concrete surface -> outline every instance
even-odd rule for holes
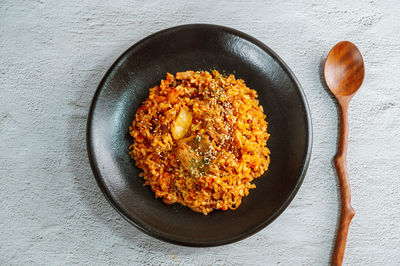
[[[362,88],[350,104],[350,121],[349,172],[356,215],[351,225],[344,265],[400,265],[400,195],[399,191],[400,179],[400,68],[400,3],[396,1],[285,1],[105,1],[22,1],[3,0],[0,7],[0,265],[68,265],[72,264],[107,265],[147,264],[184,265],[327,265],[332,247],[338,209],[336,179],[331,160],[335,152],[337,121],[335,105],[321,85],[319,76],[320,64],[334,43],[347,38],[358,45],[364,56],[366,67],[366,79]],[[248,239],[226,246],[200,249],[176,246],[156,240],[139,231],[122,219],[105,200],[94,180],[87,159],[85,143],[85,127],[89,104],[98,83],[114,60],[131,45],[148,35],[164,28],[194,22],[214,23],[229,26],[245,32],[263,41],[279,54],[290,66],[303,86],[311,107],[314,131],[313,155],[307,176],[298,194],[288,209],[270,226]]]

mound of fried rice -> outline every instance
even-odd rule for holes
[[[168,73],[165,80],[161,80],[160,84],[150,89],[149,96],[138,110],[129,131],[134,140],[129,152],[137,166],[143,170],[141,174],[145,181],[144,185],[149,185],[156,196],[168,204],[179,203],[205,215],[216,209],[225,210],[238,208],[244,196],[249,195],[249,190],[256,187],[251,181],[260,176],[268,169],[270,150],[266,147],[268,139],[266,116],[257,99],[257,92],[247,87],[242,79],[235,79],[234,75],[225,76],[214,70],[210,73],[206,71],[195,71],[178,72],[175,76]]]

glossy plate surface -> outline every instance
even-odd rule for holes
[[[94,175],[105,196],[121,215],[141,230],[157,238],[177,244],[196,246],[212,246],[230,243],[244,238],[260,230],[273,221],[288,205],[295,195],[301,184],[307,169],[311,153],[312,131],[310,114],[304,94],[294,75],[282,60],[270,49],[259,41],[241,32],[221,26],[197,24],[174,27],[154,34],[134,45],[118,58],[103,78],[95,94],[89,113],[87,131],[87,144],[89,157]],[[138,175],[140,171],[128,154],[128,148],[132,141],[127,129],[134,118],[136,111],[147,97],[149,88],[157,85],[167,72],[172,73],[188,70],[209,70],[216,69],[222,72],[235,74],[236,78],[244,79],[248,87],[257,90],[260,102],[264,109],[269,123],[268,130],[271,135],[268,145],[271,151],[271,163],[268,172],[254,181],[257,187],[251,191],[236,211],[215,211],[206,216],[192,211],[188,208],[177,204],[168,205],[156,198],[149,187],[143,187],[144,181]]]

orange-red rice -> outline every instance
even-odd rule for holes
[[[242,197],[247,196],[250,189],[255,188],[251,181],[260,176],[268,169],[270,152],[266,145],[268,138],[266,117],[257,99],[257,92],[247,87],[242,79],[235,79],[234,75],[224,76],[215,70],[210,73],[206,71],[198,72],[191,71],[179,72],[174,76],[168,73],[165,79],[158,85],[150,89],[150,94],[136,113],[136,117],[129,129],[130,133],[134,140],[129,152],[138,167],[145,171],[140,175],[146,180],[144,185],[150,185],[156,197],[162,198],[165,203],[171,204],[176,202],[187,206],[195,211],[207,214],[214,209],[236,209],[241,203]],[[180,112],[184,108],[192,113],[192,122],[184,138],[176,140],[171,133],[172,128]]]

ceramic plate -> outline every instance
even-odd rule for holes
[[[312,131],[310,114],[305,96],[299,83],[292,72],[280,57],[263,43],[246,34],[230,28],[213,25],[196,24],[179,26],[158,32],[138,42],[121,55],[110,68],[101,82],[94,96],[89,112],[87,130],[87,145],[90,162],[95,177],[102,191],[111,204],[124,218],[143,231],[157,238],[177,244],[193,246],[212,246],[230,243],[244,238],[264,228],[280,215],[293,199],[301,184],[307,169],[311,153]],[[149,94],[149,88],[157,85],[167,72],[172,73],[188,70],[208,70],[215,69],[225,73],[232,73],[246,82],[247,86],[257,91],[269,124],[268,131],[271,135],[267,145],[271,151],[271,161],[269,169],[265,174],[254,181],[257,187],[251,191],[236,211],[214,211],[207,215],[200,214],[178,204],[168,205],[156,198],[150,188],[143,186],[144,180],[138,176],[139,172],[128,153],[128,148],[132,141],[128,130],[137,110]]]

